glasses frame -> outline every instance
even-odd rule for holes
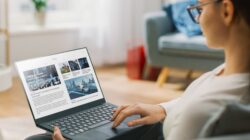
[[[214,0],[212,1],[207,2],[194,5],[189,5],[187,8],[188,13],[194,23],[199,24],[199,17],[201,14],[202,13],[200,9],[199,11],[199,8],[207,5],[210,4],[217,2],[223,1],[221,0]],[[192,12],[191,11],[195,9],[198,13],[198,18],[194,16]]]

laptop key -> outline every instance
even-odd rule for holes
[[[80,132],[84,132],[84,130],[83,129],[79,129]]]
[[[73,135],[71,136],[76,135],[72,132],[70,132],[69,135]]]
[[[82,128],[86,131],[89,130],[87,127]]]
[[[65,127],[61,127],[60,130],[63,131],[67,129]]]

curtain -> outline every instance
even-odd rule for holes
[[[128,43],[134,40],[143,40],[143,16],[147,13],[152,11],[156,11],[160,10],[160,6],[161,0],[75,0],[72,6],[76,13],[77,17],[80,22],[80,26],[79,47],[87,47],[91,56],[93,63],[97,66],[101,66],[105,64],[111,64],[124,63],[126,59],[126,54],[127,48],[132,44]]]
[[[1,66],[1,65],[5,64],[5,54],[4,56],[5,52],[5,41],[4,43],[5,39],[4,34],[3,32],[0,32],[0,68]],[[4,0],[0,0],[0,30],[4,28],[5,26],[5,7],[4,7],[5,5]]]

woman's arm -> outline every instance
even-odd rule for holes
[[[177,118],[174,119],[176,119],[175,122],[168,133],[167,140],[191,140],[195,139],[199,136],[200,132],[205,124],[212,115],[218,110],[222,107],[217,101],[212,101],[200,100],[198,101],[194,101],[186,105],[183,109],[183,110]]]
[[[180,102],[180,97],[177,98],[170,101],[159,104],[161,106],[165,109],[165,112],[169,112],[180,103],[179,100]]]

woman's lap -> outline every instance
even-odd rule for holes
[[[24,140],[52,140],[52,136],[51,133],[42,133],[44,134],[39,134],[32,136],[29,137]]]
[[[162,128],[162,124],[160,123],[156,123],[158,124],[144,126],[134,130],[132,130],[122,135],[119,135],[111,139],[112,140],[146,140],[163,140]],[[27,138],[26,140],[52,140],[52,138],[51,133],[45,133],[43,134],[35,135]]]

